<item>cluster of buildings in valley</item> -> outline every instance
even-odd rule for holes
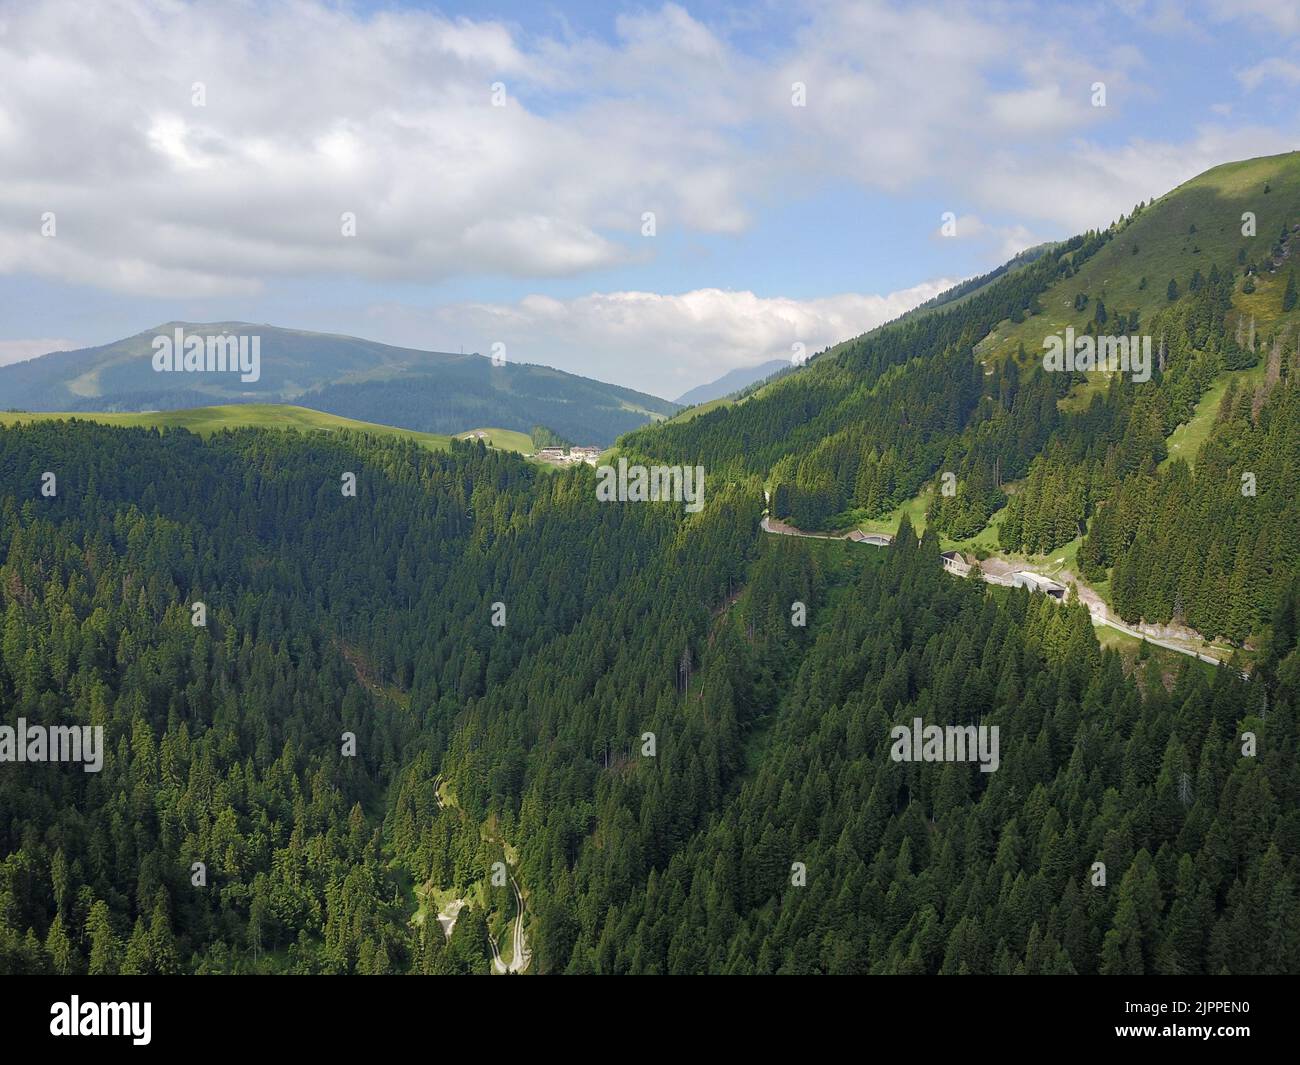
[[[567,449],[560,447],[544,447],[538,450],[534,457],[541,461],[558,465],[564,465],[575,464],[584,462],[592,466],[596,466],[602,449],[590,446],[574,446]]]
[[[548,446],[537,449],[535,453],[527,456],[554,465],[570,465],[584,462],[592,466],[597,465],[602,449],[594,446],[573,446],[568,448],[555,446]],[[462,439],[480,441],[489,446],[493,445],[491,434],[488,430],[479,429],[464,434]]]

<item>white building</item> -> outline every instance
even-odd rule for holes
[[[971,572],[972,564],[959,552],[955,550],[941,553],[941,560],[943,567],[947,570],[959,576],[966,576]]]
[[[1045,576],[1026,570],[1018,570],[1013,573],[1013,586],[1027,588],[1032,591],[1039,591],[1059,600],[1064,600],[1067,590],[1065,586]]]

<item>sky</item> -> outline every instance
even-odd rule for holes
[[[541,363],[670,398],[734,369],[817,350],[860,333],[1035,244],[1099,227],[1219,162],[1300,149],[1300,6],[1290,0],[1117,0],[1093,3],[946,3],[846,0],[725,3],[379,3],[0,0],[0,365],[54,350],[106,343],[170,321],[242,321],[349,334],[427,350],[503,352],[510,361]]]

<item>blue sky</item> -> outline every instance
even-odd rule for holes
[[[1300,9],[1275,2],[972,3],[646,4],[590,3],[312,4],[0,3],[0,209],[0,362],[56,348],[106,342],[170,320],[243,320],[341,332],[437,350],[487,350],[501,340],[514,360],[540,362],[670,396],[733,369],[852,336],[1029,245],[1093,227],[1221,161],[1300,148]],[[939,235],[944,211],[958,217],[956,238]],[[342,211],[356,213],[356,237],[340,234]],[[643,212],[655,212],[655,235],[641,234]],[[1105,107],[1092,106],[1094,82],[1106,85]],[[57,233],[40,234],[44,214],[54,212]],[[793,106],[794,82],[805,85],[805,106]],[[490,103],[496,83],[505,88],[504,107]]]

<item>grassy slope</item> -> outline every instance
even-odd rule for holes
[[[1044,312],[1017,325],[1005,320],[976,349],[983,361],[1014,355],[1021,343],[1031,358],[1041,357],[1044,336],[1072,326],[1081,333],[1092,317],[1099,297],[1111,312],[1139,310],[1143,322],[1167,303],[1167,285],[1173,277],[1183,293],[1195,268],[1208,275],[1211,266],[1230,267],[1242,274],[1236,255],[1244,244],[1248,260],[1263,263],[1282,225],[1300,223],[1300,152],[1221,165],[1187,182],[1146,208],[1136,220],[1081,267],[1076,276],[1058,281],[1040,299]],[[1286,274],[1285,267],[1275,275],[1261,274],[1255,296],[1238,295],[1237,305],[1256,318],[1258,333],[1267,334],[1280,319],[1280,302]],[[1252,239],[1241,236],[1241,216],[1246,210],[1256,213],[1258,234]],[[1073,311],[1073,299],[1080,291],[1093,297],[1082,311]]]
[[[1082,312],[1072,311],[1075,293],[1100,294],[1111,311],[1138,309],[1144,318],[1166,304],[1168,278],[1176,277],[1183,292],[1194,268],[1206,274],[1214,263],[1243,272],[1236,262],[1237,250],[1245,243],[1248,260],[1263,263],[1283,223],[1300,223],[1300,152],[1222,165],[1175,189],[1149,208],[1125,232],[1086,263],[1075,276],[1053,285],[1041,300],[1045,312],[1018,325],[1004,320],[976,349],[982,361],[1013,356],[1021,342],[1031,358],[1041,352],[1043,336],[1071,325],[1081,333],[1094,311],[1093,302]],[[1169,438],[1169,459],[1182,458],[1192,464],[1212,428],[1220,400],[1232,379],[1251,386],[1262,380],[1266,368],[1262,363],[1252,369],[1221,374],[1199,403],[1190,421],[1177,427]],[[1284,316],[1279,308],[1289,263],[1274,274],[1261,272],[1254,295],[1237,294],[1233,304],[1256,319],[1257,336],[1264,337],[1279,324],[1296,324],[1300,310]],[[856,521],[856,526],[866,532],[895,532],[905,511],[918,532],[924,528],[931,487],[879,519]],[[1049,575],[1076,566],[1078,539],[1046,556],[1013,555]],[[997,527],[1006,515],[1003,508],[978,535],[958,542],[941,537],[942,548],[998,550]],[[1105,375],[1099,373],[1060,402],[1063,409],[1084,409],[1094,393],[1105,389]],[[1257,215],[1257,235],[1253,239],[1241,237],[1241,214],[1249,209]],[[1138,289],[1143,275],[1149,280],[1145,289]],[[1269,194],[1262,192],[1266,181],[1271,187]]]
[[[1181,670],[1185,668],[1200,673],[1208,680],[1212,680],[1217,667],[1174,651],[1148,644],[1145,659],[1140,658],[1142,641],[1108,626],[1098,626],[1094,631],[1101,646],[1117,651],[1123,660],[1125,673],[1135,673],[1146,684],[1161,683],[1167,690],[1171,690]]]
[[[432,450],[446,450],[450,437],[353,420],[296,406],[273,404],[236,404],[171,411],[112,413],[84,412],[40,412],[30,413],[0,412],[0,424],[11,425],[27,422],[76,419],[121,427],[184,428],[200,435],[206,435],[225,429],[260,427],[309,431],[330,431],[346,429],[414,439]]]
[[[1254,387],[1263,382],[1267,366],[1262,362],[1258,365],[1246,370],[1224,372],[1218,376],[1198,403],[1190,420],[1179,425],[1167,439],[1167,458],[1160,464],[1163,469],[1176,459],[1183,459],[1194,468],[1201,446],[1209,436],[1218,412],[1219,404],[1231,381],[1236,381],[1239,387]]]
[[[487,433],[487,444],[493,448],[518,452],[522,454],[531,454],[535,449],[535,444],[531,437],[525,433],[506,429],[484,427],[457,434],[455,438],[463,440],[472,438],[476,432]]]
[[[719,407],[731,405],[736,401],[726,397],[721,397],[688,408],[666,420],[665,424],[679,422],[685,422]]]
[[[983,362],[1013,356],[1022,342],[1031,359],[1041,354],[1044,336],[1072,325],[1081,333],[1095,311],[1095,299],[1100,296],[1112,312],[1138,310],[1143,319],[1167,304],[1167,283],[1174,276],[1183,292],[1195,268],[1207,274],[1214,263],[1243,273],[1235,258],[1244,243],[1248,260],[1263,265],[1282,226],[1300,223],[1300,152],[1221,165],[1193,179],[1149,206],[1123,233],[1086,262],[1075,276],[1056,283],[1041,297],[1044,313],[1016,325],[1006,319],[977,345],[977,355]],[[1232,379],[1253,385],[1264,377],[1263,363],[1251,370],[1222,373],[1199,404],[1191,420],[1178,427],[1170,437],[1170,454],[1192,462],[1211,429],[1220,399]],[[1300,324],[1300,308],[1285,316],[1279,308],[1291,260],[1274,274],[1260,273],[1254,295],[1237,294],[1233,304],[1253,317],[1261,340],[1277,326]],[[851,523],[866,532],[895,532],[905,511],[917,531],[924,530],[930,487],[884,517]],[[1006,514],[1001,509],[978,535],[961,541],[941,540],[944,547],[997,550],[997,526]],[[1095,392],[1105,391],[1105,374],[1098,373],[1060,402],[1062,409],[1084,409]],[[1079,540],[1052,553],[1045,570],[1073,565]],[[1241,237],[1241,214],[1248,209],[1256,214],[1257,234],[1253,239]],[[1083,311],[1074,312],[1072,300],[1079,291],[1094,297]],[[679,414],[682,421],[727,401],[720,400]],[[853,340],[833,346],[823,357],[833,357]]]

